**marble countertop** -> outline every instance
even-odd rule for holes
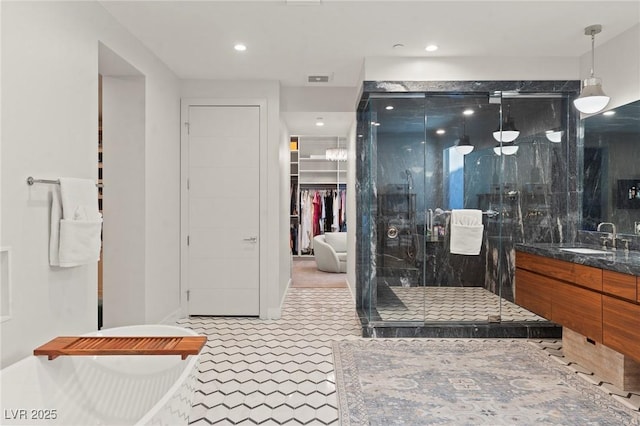
[[[570,262],[633,275],[640,276],[640,251],[633,250],[625,252],[622,248],[615,251],[607,250],[607,253],[591,254],[586,254],[574,253],[562,250],[562,248],[576,248],[578,247],[602,250],[601,247],[577,243],[572,244],[548,243],[521,243],[516,245],[516,250],[547,257]]]

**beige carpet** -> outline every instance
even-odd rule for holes
[[[293,264],[292,281],[292,287],[297,288],[346,288],[346,274],[342,273],[330,273],[319,271],[314,258],[294,258]]]

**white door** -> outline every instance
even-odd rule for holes
[[[259,316],[260,273],[259,264],[259,210],[260,106],[194,106],[188,107],[188,230],[187,265],[182,265],[188,268],[188,315],[224,315]]]

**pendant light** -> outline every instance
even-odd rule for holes
[[[596,113],[605,108],[611,98],[602,91],[601,79],[594,76],[595,50],[595,35],[601,32],[602,26],[598,24],[586,27],[584,33],[591,37],[591,66],[590,77],[584,80],[582,90],[578,98],[573,101],[575,106],[580,112],[589,114]]]
[[[470,143],[470,139],[466,132],[466,123],[464,115],[462,119],[463,125],[463,133],[455,147],[456,151],[462,155],[466,155],[470,153],[474,150],[474,146]]]
[[[547,139],[551,142],[555,143],[559,143],[562,141],[562,137],[564,132],[561,130],[556,129],[553,129],[545,131],[545,135]]]
[[[515,127],[515,123],[513,119],[510,114],[510,106],[509,106],[501,127],[498,127],[493,133],[493,138],[499,142],[508,143],[513,142],[519,135],[520,131]]]

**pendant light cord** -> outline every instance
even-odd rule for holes
[[[591,65],[591,72],[590,77],[593,78],[595,74],[594,70],[595,66],[595,33],[593,30],[591,33],[591,43],[592,51],[591,60],[592,58]]]

